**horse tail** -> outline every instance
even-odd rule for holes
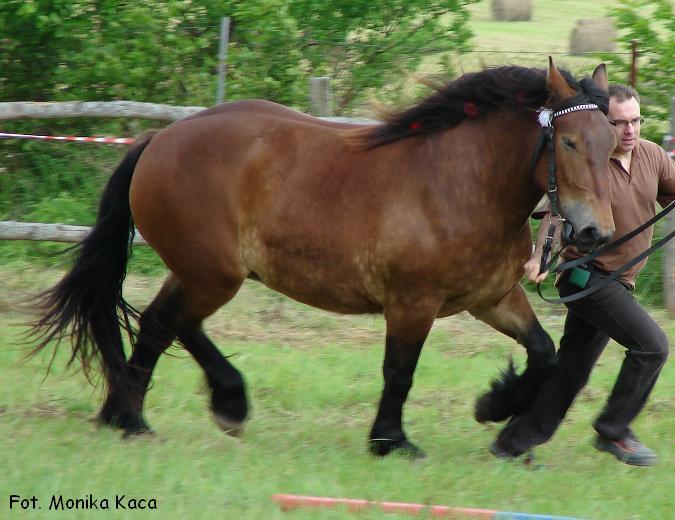
[[[106,186],[101,199],[95,225],[85,239],[73,248],[76,252],[75,266],[54,286],[37,296],[41,318],[33,324],[30,335],[37,338],[39,342],[29,355],[33,355],[44,349],[54,339],[57,343],[56,348],[65,337],[70,338],[72,350],[68,365],[78,358],[87,378],[92,383],[91,373],[92,360],[99,363],[109,384],[113,383],[123,389],[129,389],[131,381],[127,368],[120,327],[126,330],[133,345],[135,333],[131,323],[132,318],[138,320],[138,312],[121,296],[134,234],[134,227],[129,200],[130,183],[137,163],[143,151],[155,133],[142,135],[137,146],[130,150],[114,171]]]

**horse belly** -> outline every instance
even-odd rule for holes
[[[241,250],[243,262],[251,272],[250,278],[257,279],[270,288],[308,305],[325,310],[346,314],[377,313],[383,311],[377,296],[379,285],[375,277],[368,275],[366,264],[358,255],[346,258],[336,246],[328,248],[306,240],[296,241],[270,238],[262,240],[259,233],[249,231],[241,234]]]

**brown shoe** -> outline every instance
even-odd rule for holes
[[[594,446],[597,450],[607,452],[612,454],[620,461],[626,464],[640,466],[651,466],[658,463],[658,459],[655,453],[650,449],[644,446],[634,435],[630,434],[620,440],[611,440],[598,435],[595,441]]]

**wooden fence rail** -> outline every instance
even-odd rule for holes
[[[47,223],[32,223],[12,221],[0,221],[0,240],[15,240],[46,241],[68,243],[77,243],[83,240],[91,230],[91,227],[83,226],[70,225]],[[148,245],[142,237],[137,233],[134,238],[134,245]]]
[[[204,107],[196,106],[176,106],[130,101],[92,102],[30,102],[21,101],[17,102],[0,102],[0,120],[37,119],[74,118],[132,118],[165,121],[174,121],[182,118],[204,109]]]

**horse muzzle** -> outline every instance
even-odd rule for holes
[[[577,232],[572,224],[568,221],[563,223],[562,236],[564,243],[573,245],[582,253],[587,253],[592,251],[611,240],[613,232],[605,233],[600,232],[596,226],[587,226]]]

